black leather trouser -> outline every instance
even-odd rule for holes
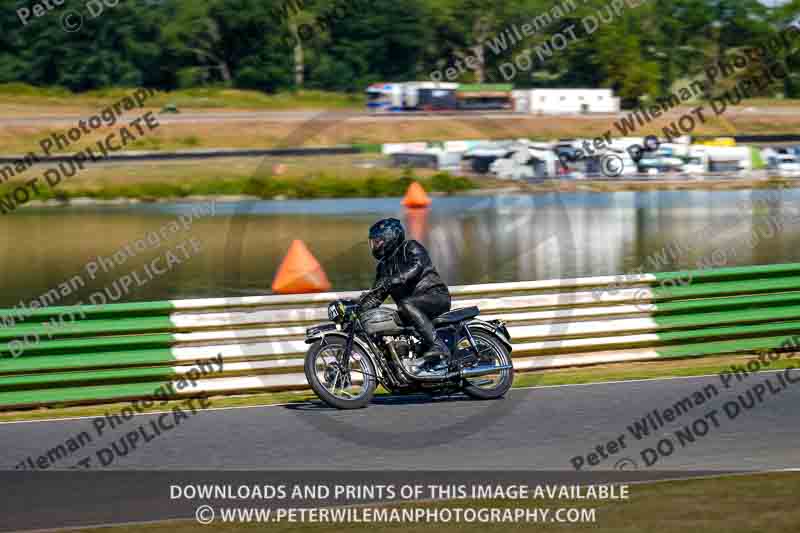
[[[414,327],[421,336],[423,343],[422,349],[423,353],[431,348],[436,343],[436,335],[432,320],[438,316],[450,310],[451,306],[451,300],[447,289],[434,288],[422,295],[413,295],[398,302],[398,312],[403,320]]]

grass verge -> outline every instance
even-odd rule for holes
[[[238,109],[282,110],[361,109],[365,108],[365,97],[361,94],[352,94],[323,91],[306,90],[269,94],[258,91],[234,89],[219,87],[208,87],[166,91],[158,91],[147,99],[147,105],[160,108],[169,105],[175,105],[179,109]],[[136,89],[119,87],[75,93],[63,88],[55,87],[37,87],[22,83],[0,84],[0,105],[9,104],[20,106],[35,106],[39,108],[38,114],[47,114],[42,108],[52,108],[54,112],[61,108],[78,108],[82,107],[97,110],[113,104],[130,95]]]
[[[0,196],[11,193],[18,186],[33,178],[40,179],[39,194],[32,196],[32,200],[67,200],[75,198],[88,198],[105,201],[121,198],[148,201],[185,198],[191,196],[250,196],[265,199],[375,197],[401,197],[411,181],[419,181],[427,191],[447,194],[512,187],[522,192],[540,193],[585,191],[589,192],[642,191],[661,189],[674,190],[725,190],[760,188],[797,187],[800,180],[788,178],[752,178],[708,180],[685,179],[600,181],[586,180],[551,180],[529,184],[497,179],[488,175],[461,177],[426,169],[411,170],[388,167],[386,159],[378,154],[355,154],[306,157],[234,158],[176,161],[128,162],[90,166],[52,187],[44,183],[42,176],[48,166],[35,166],[0,185]]]
[[[402,196],[412,181],[419,181],[428,192],[455,193],[478,188],[477,180],[429,170],[415,170],[386,167],[378,155],[363,154],[354,156],[328,156],[301,158],[231,158],[194,161],[127,163],[91,166],[54,186],[39,186],[35,200],[64,199],[81,197],[105,200],[120,198],[150,200],[199,196],[244,195],[267,199],[303,198],[396,197]],[[46,167],[36,166],[0,185],[0,196],[11,193],[28,179],[41,176]]]
[[[742,364],[751,359],[753,355],[723,357],[599,365],[591,367],[548,370],[539,372],[517,374],[514,383],[515,388],[526,387],[594,383],[654,378],[683,377],[719,374],[734,364]],[[86,406],[42,408],[33,410],[0,412],[0,422],[75,417],[101,416],[107,413],[118,413],[130,403],[113,403],[109,404]],[[270,405],[306,401],[316,398],[310,391],[292,391],[233,396],[218,396],[210,398],[212,408]],[[168,410],[173,406],[181,404],[184,400],[178,400],[143,411],[152,412]],[[794,361],[779,359],[771,365],[770,369],[776,370],[792,366]],[[386,391],[379,390],[378,394],[386,394]]]

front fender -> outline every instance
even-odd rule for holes
[[[329,337],[338,337],[346,340],[348,338],[348,334],[338,330],[330,330],[326,331],[322,331],[312,337],[307,337],[305,342],[308,344],[312,344],[318,341],[322,342],[323,346],[325,343],[325,339]],[[375,355],[369,345],[357,336],[355,336],[353,342],[359,346],[367,356],[371,359],[374,366],[378,368],[377,362],[375,359]]]
[[[499,320],[485,321],[478,319],[472,319],[465,326],[472,331],[479,330],[495,336],[499,339],[510,352],[513,350],[509,333],[504,323]]]
[[[328,323],[318,324],[306,330],[305,339],[305,344],[312,344],[322,338],[327,334],[333,333],[339,331],[337,327],[334,323],[330,322]]]

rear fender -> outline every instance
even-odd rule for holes
[[[485,321],[478,319],[473,319],[465,324],[465,327],[469,328],[470,332],[481,331],[493,335],[499,339],[507,349],[511,352],[513,349],[510,336],[504,322],[497,320]]]

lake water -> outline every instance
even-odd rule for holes
[[[406,211],[397,199],[364,199],[232,202],[211,204],[170,203],[25,209],[3,217],[0,306],[9,306],[49,293],[50,305],[71,304],[103,291],[109,301],[124,301],[268,294],[276,270],[293,239],[302,239],[323,266],[335,290],[365,289],[372,281],[375,266],[366,244],[367,228],[380,217],[396,216],[405,223],[409,235],[425,243],[442,275],[449,284],[465,284],[628,273],[642,266],[645,272],[668,271],[696,267],[698,263],[732,266],[800,261],[800,223],[797,191],[762,190],[756,191],[681,191],[437,197],[428,211]],[[198,214],[201,205],[207,212],[182,227],[193,207]]]

